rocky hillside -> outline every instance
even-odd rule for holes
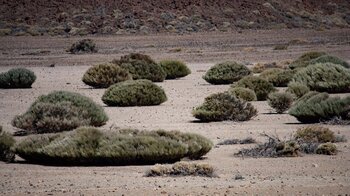
[[[162,32],[181,33],[211,31],[226,31],[242,29],[264,29],[287,28],[317,28],[350,27],[350,0],[294,0],[290,1],[280,0],[131,0],[127,1],[121,0],[77,0],[73,1],[67,0],[0,0],[0,35],[75,35],[98,34],[121,34],[140,33],[145,34]]]

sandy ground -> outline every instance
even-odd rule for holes
[[[187,62],[192,71],[191,75],[178,80],[170,80],[157,84],[163,87],[169,100],[160,106],[120,108],[116,107],[104,107],[110,119],[104,128],[115,127],[128,128],[177,130],[202,134],[212,140],[215,144],[225,139],[252,137],[263,143],[266,139],[259,135],[263,133],[276,134],[282,138],[289,138],[293,132],[304,125],[288,114],[271,114],[271,109],[266,102],[252,102],[259,112],[258,116],[247,122],[194,123],[191,113],[192,108],[201,104],[204,98],[210,94],[227,90],[229,85],[209,85],[201,77],[213,63],[225,60],[234,60],[253,63],[291,60],[307,50],[322,50],[349,60],[350,56],[350,29],[317,32],[306,30],[260,31],[245,31],[241,33],[204,34],[177,36],[162,35],[156,36],[123,36],[93,37],[100,49],[99,53],[91,55],[69,55],[64,51],[71,43],[81,38],[25,37],[0,37],[0,73],[13,67],[24,66],[28,67],[36,73],[37,79],[32,89],[0,89],[0,122],[8,132],[16,131],[10,123],[14,116],[23,113],[37,97],[55,90],[65,90],[78,92],[91,98],[103,106],[101,99],[104,89],[91,89],[81,81],[82,74],[92,65],[99,62],[105,62],[130,52],[145,52],[153,56],[158,60],[168,58],[182,59]],[[27,164],[22,162],[10,164],[0,163],[0,195],[164,195],[300,195],[344,195],[350,193],[350,142],[337,144],[340,150],[339,155],[333,156],[307,155],[295,158],[239,158],[232,155],[241,148],[250,146],[238,145],[214,147],[201,162],[208,162],[216,168],[219,178],[189,177],[143,177],[144,172],[152,166],[94,167],[53,167]],[[290,46],[287,51],[275,51],[271,48],[275,45],[288,42],[294,39],[302,39],[308,43]],[[343,134],[350,140],[349,126],[327,126],[337,133]],[[237,174],[243,175],[244,180],[234,180]],[[51,51],[47,53],[28,55],[39,51]],[[47,67],[55,62],[56,67]],[[174,49],[181,49],[177,53]]]

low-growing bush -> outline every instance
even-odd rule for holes
[[[235,87],[235,88],[230,87],[228,91],[230,93],[238,98],[243,100],[246,101],[256,101],[257,99],[256,95],[254,91],[248,88],[239,87]]]
[[[329,55],[325,55],[321,56],[317,58],[310,61],[310,64],[325,63],[329,63],[338,64],[346,68],[350,68],[350,64],[343,60],[337,57]]]
[[[77,42],[72,44],[72,46],[66,51],[73,54],[82,53],[95,53],[97,52],[97,48],[95,43],[90,39],[82,39],[84,40],[77,41]]]
[[[4,132],[2,126],[0,126],[0,161],[9,162],[10,162],[14,161],[15,157],[15,155],[12,148],[14,146],[15,142],[14,138],[8,133]]]
[[[203,77],[203,79],[212,84],[229,84],[231,83],[239,80],[245,76],[251,75],[251,71],[245,66],[241,64],[234,62],[227,61],[229,62],[225,62],[217,64],[210,68]]]
[[[338,93],[343,93],[350,92],[350,69],[345,68],[340,65],[329,63],[322,64],[314,64],[307,67],[298,71],[293,77],[293,81],[307,85],[310,89],[321,92]]]
[[[122,130],[118,132],[103,132],[91,127],[82,127],[70,132],[55,134],[50,134],[31,136],[25,139],[16,145],[15,150],[18,155],[27,161],[41,164],[54,165],[135,165],[176,162],[185,157],[194,158],[199,158],[209,152],[213,145],[211,141],[197,134],[183,133],[176,131],[167,132],[162,130],[154,131]]]
[[[307,52],[302,55],[296,60],[292,62],[289,66],[289,68],[294,69],[305,67],[307,67],[310,63],[310,61],[326,54],[325,52]]]
[[[304,95],[310,91],[309,87],[303,84],[296,82],[290,82],[288,85],[288,89],[287,87],[286,92],[288,92],[294,95],[296,99],[298,99],[302,97]]]
[[[134,80],[143,79],[151,80],[153,82],[160,82],[164,81],[166,77],[166,73],[163,68],[147,55],[140,54],[136,53],[133,53],[128,55],[122,56],[120,60],[114,60],[111,62],[117,65],[118,65],[124,69],[126,69],[132,76]]]
[[[186,66],[186,64],[180,61],[174,60],[164,60],[159,63],[164,70],[166,74],[166,79],[174,79],[184,77],[190,74],[191,74],[191,70]]]
[[[163,89],[155,84],[148,80],[131,80],[129,81],[121,82],[113,85],[108,88],[103,95],[102,100],[106,105],[111,106],[142,106],[159,105],[167,100],[166,94]]]
[[[29,133],[44,133],[66,131],[74,129],[80,126],[101,126],[105,124],[108,118],[102,107],[98,105],[88,98],[79,94],[65,91],[55,91],[47,95],[40,96],[29,108],[26,113],[15,117],[12,122],[12,125]]]
[[[254,91],[257,97],[257,100],[260,101],[266,100],[269,93],[276,91],[276,90],[271,83],[264,79],[256,76],[248,76],[246,77],[245,77],[240,80],[232,85],[233,89],[235,87],[239,87],[248,88]]]
[[[279,45],[276,45],[273,50],[287,50],[289,45],[287,44],[283,44]]]
[[[335,136],[333,131],[332,131],[328,128],[323,127],[319,126],[306,126],[308,127],[299,128],[294,136],[294,138],[297,140],[302,140],[306,142],[321,143],[332,142],[336,142],[336,136]]]
[[[147,171],[145,175],[146,177],[165,176],[196,176],[211,177],[215,177],[217,176],[214,171],[214,168],[210,165],[206,163],[194,163],[182,162],[178,162],[176,163],[170,167],[158,164],[152,167],[151,169]]]
[[[329,94],[325,93],[320,93],[312,91],[306,94],[297,101],[289,110],[289,114],[297,118],[298,121],[305,123],[317,123],[321,121],[327,121],[332,119],[336,117],[343,119],[347,119],[347,116],[350,111],[350,96],[344,98],[334,97],[329,97]]]
[[[335,144],[331,143],[328,142],[328,143],[321,144],[317,147],[316,152],[317,154],[332,155],[336,155],[337,153],[337,148]]]
[[[291,106],[293,102],[293,98],[292,94],[285,92],[273,92],[268,95],[268,103],[271,107],[275,109],[277,113],[281,114],[288,110]]]
[[[124,81],[132,79],[132,77],[128,71],[116,65],[109,63],[105,63],[107,64],[102,64],[96,65],[88,69],[85,73],[82,79],[83,82],[88,85],[97,88],[104,88],[108,87],[113,84]]]
[[[286,87],[288,84],[292,79],[295,73],[295,71],[291,70],[286,70],[279,68],[273,68],[263,71],[259,76],[265,79],[272,84],[277,87]]]
[[[198,119],[205,122],[230,120],[235,121],[246,121],[257,115],[257,110],[251,104],[237,98],[231,94],[227,92],[223,93],[219,93],[211,95],[205,99],[204,103],[200,106],[196,108],[192,111],[193,116]]]
[[[258,63],[253,66],[252,71],[254,73],[260,73],[268,69],[276,68],[283,69],[284,69],[284,67],[281,63],[271,62],[273,63],[269,63],[261,64],[263,63]]]
[[[0,88],[31,88],[32,84],[35,82],[36,78],[36,76],[33,71],[29,70],[25,68],[13,68],[6,72],[2,73],[0,73]]]
[[[218,143],[217,145],[227,145],[242,144],[249,144],[256,143],[256,140],[251,137],[248,137],[244,139],[228,139]]]

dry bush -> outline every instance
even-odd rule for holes
[[[273,92],[268,95],[268,105],[275,109],[277,113],[281,114],[288,110],[292,105],[293,101],[293,95],[287,92]]]
[[[238,87],[248,88],[254,91],[257,97],[257,100],[260,101],[266,100],[269,93],[276,91],[276,90],[271,83],[264,79],[256,76],[246,76],[237,82],[232,85],[233,88]]]
[[[8,133],[4,132],[2,126],[0,126],[0,161],[9,162],[10,162],[14,161],[15,157],[15,155],[12,148],[14,146],[15,142],[13,136]]]
[[[332,131],[328,128],[323,127],[319,126],[308,126],[298,129],[294,137],[297,140],[302,140],[306,142],[321,143],[331,142],[335,142],[337,141],[333,131]]]
[[[145,176],[149,177],[162,176],[194,176],[213,177],[218,177],[215,173],[214,168],[210,165],[206,163],[196,163],[182,162],[178,162],[169,167],[158,164],[154,166],[149,170],[146,172]]]
[[[227,145],[242,144],[249,144],[256,143],[256,140],[251,137],[246,137],[248,138],[240,139],[228,139],[218,143],[217,145]]]
[[[180,61],[174,60],[164,60],[159,63],[164,70],[166,74],[166,79],[174,79],[184,77],[190,74],[191,74],[191,70],[188,68],[186,64]]]
[[[288,44],[280,44],[282,45],[277,45],[272,49],[275,50],[287,50],[289,46]]]
[[[71,46],[67,51],[73,54],[84,53],[95,53],[97,52],[97,48],[95,43],[90,39],[84,39],[79,41],[78,41]]]
[[[0,73],[0,88],[31,88],[32,84],[35,82],[36,78],[36,76],[34,72],[25,68],[13,68],[6,72],[2,73]]]
[[[321,144],[317,147],[316,152],[316,154],[333,155],[336,155],[338,151],[337,152],[337,148],[335,144],[331,143],[328,142],[328,143]]]
[[[245,76],[250,75],[251,71],[245,66],[236,62],[232,62],[229,61],[221,63],[215,65],[209,69],[203,77],[203,79],[212,84],[231,84],[231,83],[239,80]]]

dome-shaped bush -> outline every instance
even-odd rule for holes
[[[268,103],[271,107],[275,109],[277,113],[281,113],[280,114],[288,110],[291,106],[293,102],[293,98],[292,94],[284,92],[273,92],[268,95]]]
[[[306,85],[296,82],[290,82],[288,85],[288,87],[286,91],[287,92],[288,92],[294,95],[296,99],[300,98],[301,97],[310,91],[310,90]]]
[[[230,87],[228,91],[230,93],[236,97],[245,101],[256,101],[257,99],[255,92],[252,90],[247,88],[237,87],[234,88]]]
[[[219,93],[211,95],[205,99],[204,103],[200,106],[194,109],[192,113],[194,117],[202,121],[208,122],[213,121],[222,121],[226,120],[239,121],[246,121],[257,115],[257,110],[251,104],[237,98],[233,95],[227,92],[223,93]]]
[[[82,53],[95,53],[97,52],[97,48],[95,43],[90,39],[84,39],[79,41],[78,41],[71,46],[67,51],[73,54]]]
[[[299,122],[308,123],[317,123],[321,121],[326,121],[335,118],[347,119],[350,111],[350,96],[344,98],[334,97],[329,97],[329,94],[325,93],[320,93],[312,91],[306,94],[302,97],[293,105],[289,111],[289,114],[297,118]]]
[[[293,77],[293,81],[307,85],[311,90],[315,90],[320,92],[339,93],[343,93],[350,92],[350,70],[345,68],[340,65],[329,63],[325,63],[323,64],[317,64],[311,65],[298,71]]]
[[[294,69],[306,67],[310,64],[310,61],[326,54],[325,52],[307,52],[302,55],[296,60],[292,62],[289,66],[290,69]]]
[[[143,79],[151,80],[153,82],[161,82],[165,80],[166,74],[162,67],[153,60],[147,55],[139,54],[137,53],[133,54],[135,53],[124,56],[122,56],[120,60],[115,60],[111,62],[118,65],[129,72],[132,76],[134,80]]]
[[[129,81],[121,82],[113,85],[108,88],[103,95],[102,100],[106,105],[111,106],[141,106],[158,105],[166,101],[167,99],[166,95],[163,89],[155,84],[148,80],[131,80]]]
[[[229,84],[233,82],[237,81],[246,76],[251,74],[251,71],[245,66],[241,64],[234,62],[227,61],[229,62],[225,62],[217,64],[210,68],[203,77],[203,79],[212,84]]]
[[[183,158],[188,157],[193,159],[197,159],[209,152],[213,145],[211,141],[204,137],[196,134],[187,133],[183,133],[176,131],[165,131],[161,130],[155,131],[121,130],[117,132],[105,132],[89,127],[82,127],[70,132],[31,136],[18,143],[15,147],[16,153],[21,157],[30,162],[49,165],[137,165],[161,163],[170,163],[178,161]]]
[[[14,69],[10,69],[8,72],[2,73],[0,75],[0,88],[31,88],[31,85],[35,82],[36,78],[35,73],[30,70],[23,68],[12,68]]]
[[[232,85],[232,87],[239,87],[248,88],[254,91],[257,97],[258,102],[259,101],[266,100],[269,93],[276,91],[276,90],[271,83],[264,79],[256,76],[249,76],[245,77],[240,80]]]
[[[343,60],[337,57],[329,55],[325,55],[321,56],[317,58],[310,61],[310,64],[325,63],[329,63],[338,64],[346,68],[350,68],[350,64]]]
[[[175,60],[164,60],[159,63],[166,73],[166,79],[174,79],[184,77],[192,73],[191,72],[191,71],[183,62]]]
[[[80,126],[101,126],[105,124],[108,118],[101,106],[99,106],[90,99],[77,93],[62,91],[56,91],[46,95],[40,96],[30,107],[27,112],[14,118],[12,122],[12,125],[28,132],[33,133],[42,133],[66,131],[74,129]]]
[[[273,68],[263,71],[259,76],[265,79],[272,84],[277,87],[286,87],[291,80],[292,80],[293,76],[295,73],[295,71],[291,70],[286,70],[279,68]]]
[[[97,88],[104,88],[108,87],[113,84],[127,80],[133,79],[132,78],[132,77],[127,70],[124,69],[114,64],[106,63],[107,64],[102,64],[96,65],[88,69],[85,73],[82,79],[83,82],[88,85]]]
[[[305,127],[298,129],[294,137],[295,140],[301,140],[305,142],[323,143],[330,142],[336,142],[336,136],[335,136],[333,131],[332,131],[328,128],[323,127],[319,126],[308,126],[306,127]]]

